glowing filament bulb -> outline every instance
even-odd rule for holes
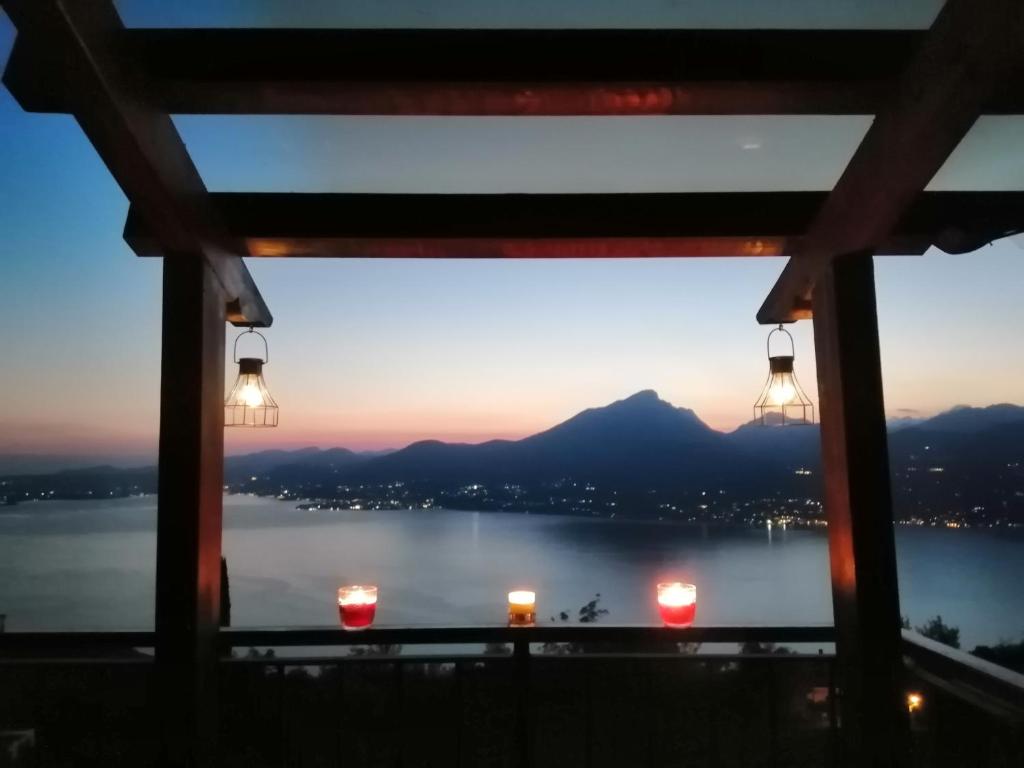
[[[774,405],[784,405],[792,403],[795,399],[796,391],[792,384],[784,378],[773,383],[770,389],[770,402]]]
[[[253,408],[262,406],[265,402],[261,391],[257,384],[251,382],[244,385],[240,393],[240,397],[246,406]]]

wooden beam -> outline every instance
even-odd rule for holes
[[[1022,60],[1020,40],[1024,34],[1024,5],[1017,0],[949,0],[940,12],[927,37],[900,80],[889,107],[879,113],[811,227],[799,253],[790,260],[757,315],[761,324],[793,321],[796,301],[809,299],[817,277],[835,255],[877,249],[966,134],[995,91],[1014,82],[1013,72],[1018,71]]]
[[[845,766],[903,766],[907,741],[907,715],[902,696],[901,628],[892,506],[872,260],[870,252],[835,259],[816,283],[813,302],[824,486],[824,505],[827,518],[840,696],[841,732]]]
[[[512,194],[487,195],[214,193],[212,200],[232,239],[243,244],[245,255],[264,257],[470,257],[512,258],[706,256],[776,256],[794,252],[828,193],[791,192],[787,193]],[[921,254],[933,244],[949,249],[968,249],[1024,228],[1024,193],[929,193],[916,200],[881,249],[884,254]],[[160,255],[160,244],[133,207],[125,227],[125,238],[138,255]]]
[[[215,764],[213,758],[217,721],[217,680],[220,598],[223,471],[223,412],[225,349],[225,300],[220,284],[209,265],[200,254],[173,254],[164,259],[156,577],[155,652],[158,712],[163,736],[161,765],[186,766]]]
[[[82,0],[73,3],[56,0],[6,0],[4,7],[18,29],[18,55],[11,58],[3,80],[15,98],[30,97],[39,83],[59,83],[68,111],[73,114],[133,206],[144,218],[167,253],[201,253],[210,265],[233,309],[229,319],[237,324],[268,326],[273,320],[238,251],[224,233],[209,202],[204,184],[168,114],[148,101],[149,85],[121,54],[117,42],[125,30],[110,0]]]
[[[125,61],[148,77],[157,105],[173,113],[456,115],[849,114],[874,114],[885,99],[890,82],[903,70],[924,33],[910,30],[659,30],[245,29],[132,29],[118,35]],[[26,109],[65,112],[67,95],[58,82],[37,78],[33,91],[25,94]],[[1017,88],[993,94],[986,107],[996,113],[1024,113],[1024,97]]]

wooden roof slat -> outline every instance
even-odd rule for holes
[[[16,99],[32,91],[37,82],[60,82],[68,107],[139,215],[145,219],[167,257],[188,254],[202,255],[209,263],[220,284],[230,308],[229,319],[236,324],[269,326],[273,319],[236,248],[230,242],[209,201],[206,189],[170,117],[148,101],[146,82],[117,54],[115,41],[124,29],[110,0],[68,3],[55,0],[5,0],[5,8],[18,30],[18,45],[24,53],[11,59],[3,80]]]
[[[818,274],[835,256],[877,250],[972,126],[993,93],[1008,85],[1021,86],[1014,75],[1020,72],[1024,34],[1024,4],[1018,0],[949,0],[940,12],[927,37],[898,83],[888,108],[879,113],[807,233],[800,250],[789,262],[756,316],[761,323],[773,324],[808,317],[805,307]]]
[[[242,243],[247,255],[266,257],[433,257],[532,258],[639,256],[776,256],[794,253],[827,197],[827,192],[752,192],[744,193],[504,194],[375,194],[213,193],[211,199],[231,238]],[[934,243],[949,251],[970,250],[985,242],[1024,229],[1024,192],[939,192],[922,195],[907,209],[900,223],[881,246],[880,253],[921,254]],[[125,227],[125,238],[139,255],[160,255],[160,244],[133,205]]]
[[[656,30],[245,29],[127,29],[117,33],[118,52],[124,64],[146,76],[152,101],[170,113],[447,115],[874,114],[884,102],[894,81],[907,65],[926,33],[914,30]],[[68,112],[67,93],[59,78],[40,77],[22,88],[21,101],[26,110]],[[1024,92],[1009,87],[992,93],[984,108],[991,113],[1024,113]],[[23,42],[16,42],[12,60],[28,57]]]

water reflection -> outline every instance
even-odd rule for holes
[[[370,582],[381,586],[377,624],[437,624],[504,623],[507,590],[522,583],[536,587],[542,619],[564,610],[573,614],[598,591],[612,623],[658,623],[654,587],[660,580],[696,583],[701,599],[698,624],[818,624],[832,621],[825,531],[740,529],[510,514],[413,510],[389,512],[296,510],[293,503],[247,497],[226,498],[224,545],[230,568],[235,625],[337,625],[336,588],[341,583]],[[14,514],[0,514],[0,613],[7,613],[7,630],[152,627],[155,502],[148,498],[95,502],[49,502],[19,506]],[[1019,556],[1024,537],[975,531],[897,529],[902,609],[917,624],[938,613],[961,627],[965,647],[1024,634],[1024,594],[1015,587],[1024,577],[1024,559]]]

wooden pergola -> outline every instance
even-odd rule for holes
[[[241,257],[439,257],[790,256],[783,272],[757,314],[758,322],[772,324],[813,318],[844,749],[849,765],[896,765],[905,762],[906,717],[901,690],[900,620],[872,256],[923,253],[932,245],[957,254],[1024,228],[1024,193],[938,192],[922,191],[981,113],[1024,114],[1024,5],[1017,0],[949,0],[928,31],[520,30],[161,30],[124,28],[110,0],[2,0],[19,33],[3,81],[24,110],[73,114],[129,200],[125,238],[137,254],[164,258],[156,610],[156,668],[167,764],[203,763],[216,726],[223,458],[224,324],[269,327],[273,319]],[[500,195],[209,194],[170,117],[172,113],[442,115],[644,115],[875,114],[873,122],[832,192]]]

